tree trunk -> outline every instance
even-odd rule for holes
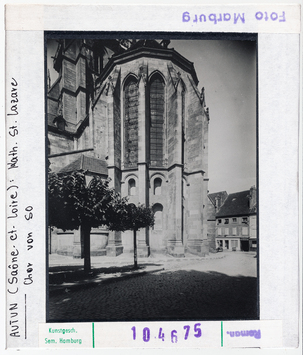
[[[85,225],[81,225],[81,239],[83,240],[84,244],[84,272],[87,273],[91,270],[90,248],[90,237],[91,227],[84,224]]]
[[[49,227],[49,254],[52,254],[52,250],[51,235],[51,227]]]
[[[137,251],[136,236],[136,230],[133,231],[134,235],[134,239],[133,237],[134,241],[134,268],[136,269],[138,268],[137,259]]]

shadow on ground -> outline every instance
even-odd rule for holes
[[[116,266],[97,268],[92,269],[88,274],[84,273],[83,266],[58,266],[49,268],[49,285],[54,284],[58,285],[66,282],[73,283],[77,283],[82,281],[94,279],[103,274],[109,275],[112,274],[124,273],[141,270],[145,270],[147,266],[161,266],[161,264],[151,263],[146,264],[141,262],[135,270],[134,265]]]
[[[108,284],[102,284],[94,288],[85,288],[60,295],[49,295],[49,321],[53,322],[68,321],[162,321],[175,320],[239,320],[258,319],[258,288],[257,277],[231,276],[226,274],[212,271],[204,272],[193,270],[178,270],[176,271],[164,271],[127,279],[117,279],[113,282]]]

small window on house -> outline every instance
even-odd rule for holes
[[[233,228],[232,229],[232,233],[233,235],[237,235],[237,228],[235,227]]]
[[[248,227],[242,227],[242,235],[246,235],[244,236],[248,235]]]
[[[228,218],[226,219],[225,220],[224,224],[229,224],[229,219]]]
[[[232,222],[235,223],[237,223],[237,218],[232,218]]]
[[[222,222],[222,220],[220,219],[217,220],[217,225],[221,224]]]
[[[225,228],[225,232],[224,235],[227,236],[229,235],[229,228]]]
[[[154,195],[161,195],[161,192],[162,182],[161,178],[156,178],[154,181]]]
[[[136,183],[134,179],[130,179],[128,183],[128,194],[129,196],[133,196],[136,195]]]
[[[222,228],[218,228],[218,235],[222,235]]]
[[[242,223],[247,224],[248,220],[247,217],[243,217],[242,219]]]

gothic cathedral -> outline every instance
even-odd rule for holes
[[[131,202],[152,207],[155,213],[155,226],[138,231],[138,255],[147,256],[153,253],[166,253],[178,257],[191,253],[202,256],[209,252],[207,237],[208,144],[209,113],[206,107],[204,89],[198,90],[198,80],[193,64],[172,48],[168,48],[170,40],[127,40],[65,39],[59,40],[52,66],[59,76],[52,86],[48,77],[47,107],[48,129],[48,157],[51,171],[66,172],[78,169],[86,170],[88,175],[97,174],[105,178],[110,178],[110,184]],[[92,255],[117,255],[132,251],[132,232],[111,232],[101,227],[92,231]],[[51,250],[60,254],[79,256],[80,240],[78,231],[51,230]]]

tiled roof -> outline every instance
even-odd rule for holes
[[[247,191],[243,191],[235,193],[230,194],[225,201],[219,210],[216,215],[216,217],[222,217],[248,215],[250,211],[249,206],[249,202],[250,190],[245,190]]]
[[[91,157],[86,156],[82,154],[80,157],[60,170],[59,173],[65,173],[80,170],[87,170],[88,172],[97,174],[102,175],[108,175],[107,165],[106,161],[99,159]]]

